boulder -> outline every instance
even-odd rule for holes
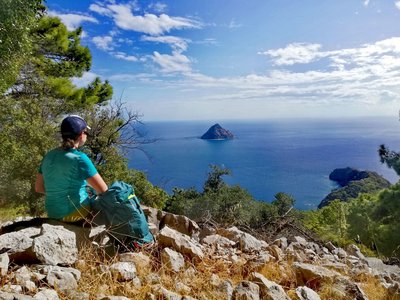
[[[286,237],[281,237],[273,241],[272,245],[276,245],[280,248],[282,249],[280,250],[284,250],[286,249],[288,245],[288,241]]]
[[[258,285],[260,290],[261,299],[280,300],[290,300],[290,299],[287,295],[282,287],[274,282],[271,281],[266,278],[261,274],[259,273],[253,272],[250,276],[250,280]]]
[[[188,236],[170,228],[166,225],[159,233],[157,238],[159,246],[165,247],[169,247],[182,254],[189,256],[191,259],[200,260],[204,258],[204,254],[201,245],[197,242]]]
[[[164,265],[168,268],[176,272],[178,272],[183,268],[185,263],[184,261],[184,257],[179,253],[167,247],[162,250],[161,255],[161,260],[163,264]]]
[[[182,298],[182,296],[178,294],[168,290],[164,287],[160,285],[157,285],[153,287],[153,291],[157,298],[155,299],[160,299],[177,300],[181,300]]]
[[[66,292],[70,292],[77,289],[78,284],[77,284],[81,277],[81,273],[79,270],[69,267],[64,267],[48,265],[42,266],[36,266],[39,273],[45,275],[45,280],[48,284],[50,286]]]
[[[141,252],[136,252],[138,253],[132,252],[126,252],[128,253],[123,253],[119,254],[119,260],[122,262],[130,262],[134,263],[138,270],[139,269],[147,269],[151,267],[151,258],[147,255]]]
[[[36,277],[34,273],[29,269],[25,265],[14,272],[14,276],[16,283],[24,289],[29,291],[33,291],[37,289],[35,282]]]
[[[154,224],[157,229],[157,232],[155,233],[159,233],[158,232],[160,221],[162,217],[162,211],[159,211],[161,210],[155,208],[142,205],[141,206],[147,218],[148,223],[150,224]]]
[[[279,247],[276,245],[271,245],[267,247],[267,251],[277,260],[275,261],[280,261],[284,259],[284,254],[280,247]]]
[[[266,242],[261,240],[257,239],[251,235],[240,230],[236,227],[231,227],[227,229],[222,229],[218,231],[218,235],[219,234],[239,244],[239,248],[244,252],[248,252],[259,251],[265,249],[268,245]]]
[[[32,251],[33,236],[34,237],[40,234],[41,229],[33,227],[31,228],[26,228],[15,232],[11,232],[0,235],[0,251],[2,252],[6,251],[8,254],[11,261],[25,263],[34,263],[38,261],[35,255]]]
[[[252,257],[247,260],[246,266],[254,270],[258,270],[263,268],[266,264],[267,263],[273,259],[273,257],[267,252],[261,252],[261,253]]]
[[[346,250],[347,250],[348,254],[352,255],[362,260],[365,260],[365,256],[362,254],[360,250],[356,245],[352,244],[348,246]]]
[[[161,230],[164,226],[168,226],[168,227],[188,236],[197,241],[199,241],[200,228],[199,227],[197,223],[185,216],[181,215],[177,215],[170,213],[163,212],[159,227]]]
[[[201,240],[201,244],[204,244],[210,246],[214,246],[220,248],[229,248],[235,246],[236,244],[235,242],[218,234],[212,234],[214,235],[209,235],[204,238]]]
[[[16,293],[12,293],[4,292],[0,291],[0,300],[35,300],[32,296],[24,295]]]
[[[233,292],[232,298],[236,300],[259,300],[260,298],[260,289],[258,285],[249,281],[241,281],[236,287]]]
[[[0,254],[0,274],[1,276],[5,276],[6,275],[8,271],[9,261],[9,257],[7,253],[4,253]]]
[[[232,299],[234,289],[233,288],[232,282],[230,280],[226,280],[222,282],[218,285],[218,291],[220,291],[222,295],[222,299],[228,299],[228,300]]]
[[[305,286],[301,286],[296,288],[295,292],[299,300],[319,300],[321,299],[319,295],[313,290]]]
[[[78,251],[75,233],[66,229],[62,226],[55,226],[47,224],[43,224],[40,236],[35,238],[33,241],[33,250],[37,257],[42,263],[50,265],[71,265],[77,261],[78,257]]]
[[[58,300],[60,299],[56,291],[51,289],[45,288],[41,288],[38,293],[37,293],[32,297],[36,300]]]
[[[132,262],[118,262],[113,264],[109,267],[109,268],[114,278],[118,281],[130,281],[137,277],[136,272],[136,267],[134,263]]]
[[[293,264],[296,274],[297,282],[299,285],[303,285],[307,284],[308,286],[312,285],[318,287],[322,280],[328,279],[332,280],[343,275],[335,271],[330,270],[321,266],[313,265],[305,263],[299,263],[297,262]]]

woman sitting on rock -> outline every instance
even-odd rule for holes
[[[117,245],[124,246],[125,250],[144,247],[153,245],[154,239],[149,229],[146,217],[139,203],[139,199],[135,196],[133,187],[125,182],[119,181],[114,182],[109,188],[100,175],[86,154],[78,150],[86,141],[89,128],[85,120],[78,116],[72,115],[65,118],[61,124],[62,146],[47,153],[43,159],[38,171],[35,187],[37,192],[46,194],[45,207],[49,218],[57,219],[66,222],[76,222],[89,219],[94,225],[106,225],[108,234]],[[93,188],[97,196],[90,198],[87,192],[87,185]]]
[[[76,222],[84,219],[90,212],[90,207],[89,196],[87,192],[87,185],[91,186],[98,195],[108,190],[108,187],[86,154],[77,149],[84,145],[87,139],[89,127],[84,119],[76,115],[70,115],[63,120],[61,124],[62,146],[52,150],[47,153],[42,161],[37,174],[35,187],[36,192],[45,194],[45,207],[49,218],[52,218],[67,222]]]

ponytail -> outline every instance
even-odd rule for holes
[[[62,149],[67,150],[71,149],[75,147],[75,141],[73,139],[67,138],[63,138],[63,140],[61,146]]]

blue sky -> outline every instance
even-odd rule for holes
[[[83,26],[82,43],[90,48],[93,58],[92,69],[81,78],[73,79],[76,84],[85,85],[97,76],[110,81],[114,88],[114,99],[121,98],[129,107],[143,115],[143,120],[203,120],[260,119],[304,117],[319,118],[323,117],[384,116],[397,117],[400,106],[400,0],[392,0],[202,0],[131,1],[47,0],[49,14],[60,17],[70,30]]]

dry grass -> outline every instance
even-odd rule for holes
[[[215,283],[212,283],[212,278],[218,278],[219,282],[229,280],[234,286],[241,281],[248,279],[248,275],[251,271],[241,262],[229,264],[225,261],[207,258],[200,262],[193,264],[187,261],[185,269],[180,272],[175,272],[164,267],[160,261],[160,249],[145,253],[152,260],[148,268],[137,268],[137,274],[142,286],[137,287],[131,282],[118,282],[109,271],[107,267],[118,261],[118,256],[109,257],[103,252],[98,252],[91,246],[81,251],[80,260],[75,267],[81,271],[82,275],[79,285],[79,290],[90,294],[90,299],[95,299],[98,294],[111,295],[120,295],[135,299],[146,299],[146,295],[152,292],[152,283],[147,279],[151,273],[158,278],[157,282],[170,291],[191,296],[197,299],[221,299],[222,295],[218,290]],[[269,262],[257,271],[268,279],[279,284],[284,288],[291,299],[297,299],[295,292],[297,285],[295,272],[292,267],[293,261],[285,261],[283,262]],[[392,299],[385,288],[380,284],[379,279],[367,274],[362,274],[349,279],[358,283],[370,300]],[[317,292],[323,300],[344,300],[351,299],[336,288],[334,282],[323,281]],[[185,293],[177,286],[178,281],[188,288]],[[192,269],[196,271],[193,276],[187,273],[186,269]],[[66,295],[61,299],[69,299]]]
[[[382,286],[379,279],[369,274],[358,274],[360,275],[354,277],[353,280],[359,283],[361,287],[370,300],[380,300],[382,299],[393,300],[397,299],[394,296],[390,295],[388,291]]]
[[[267,279],[272,281],[282,286],[284,289],[289,290],[297,286],[296,275],[294,270],[292,266],[293,262],[289,260],[284,262],[269,262],[258,272],[261,274],[267,278]]]
[[[160,257],[161,249],[143,250],[143,254],[147,255],[150,259],[150,264],[145,267],[137,267],[137,274],[142,286],[138,286],[131,282],[120,282],[114,278],[108,267],[119,260],[119,255],[111,256],[89,244],[80,251],[78,261],[74,267],[81,271],[81,278],[78,285],[78,291],[89,293],[90,299],[97,299],[99,294],[124,296],[134,299],[147,299],[149,292],[154,294],[154,284],[158,283],[168,290],[183,295],[187,295],[197,299],[221,299],[225,296],[217,287],[221,282],[229,280],[233,286],[244,280],[248,280],[249,275],[253,270],[240,260],[236,263],[231,263],[218,259],[205,258],[200,262],[192,263],[187,258],[185,268],[179,272],[175,272],[162,265]],[[298,299],[294,291],[298,286],[292,260],[288,259],[280,262],[271,261],[256,270],[269,280],[281,285],[291,299]],[[351,281],[358,283],[370,300],[396,300],[381,284],[379,279],[369,274],[360,274],[356,276],[349,274],[342,274],[349,276]],[[323,300],[344,300],[351,299],[342,292],[333,281],[326,280],[320,282],[316,291]],[[58,290],[61,299],[66,300],[72,298]],[[6,283],[3,276],[2,285]],[[194,270],[192,274],[187,270]],[[156,278],[153,282],[150,277]],[[181,286],[176,284],[181,282]]]
[[[141,282],[141,287],[137,287],[131,282],[118,282],[108,270],[109,266],[118,261],[118,255],[112,257],[108,256],[103,252],[96,251],[93,247],[89,246],[81,251],[79,255],[80,259],[74,267],[81,271],[82,275],[78,287],[79,291],[89,293],[91,298],[95,299],[97,295],[101,294],[108,295],[119,295],[128,297],[134,299],[145,299],[147,294],[152,292],[152,284],[148,278],[150,274],[156,275],[160,284],[168,290],[180,294],[184,294],[199,299],[212,299],[219,300],[223,295],[217,288],[217,284],[212,282],[212,277],[219,282],[228,280],[234,285],[238,284],[240,281],[245,280],[249,272],[245,265],[241,262],[229,264],[225,261],[207,258],[195,264],[186,259],[185,269],[179,272],[175,272],[163,266],[160,261],[160,249],[154,249],[153,251],[145,253],[151,260],[150,266],[146,268],[137,268],[137,275]],[[182,292],[177,286],[177,282],[182,283],[189,288],[186,292]],[[188,269],[195,270],[193,277],[188,273]],[[62,295],[62,299],[68,299],[68,295]]]

